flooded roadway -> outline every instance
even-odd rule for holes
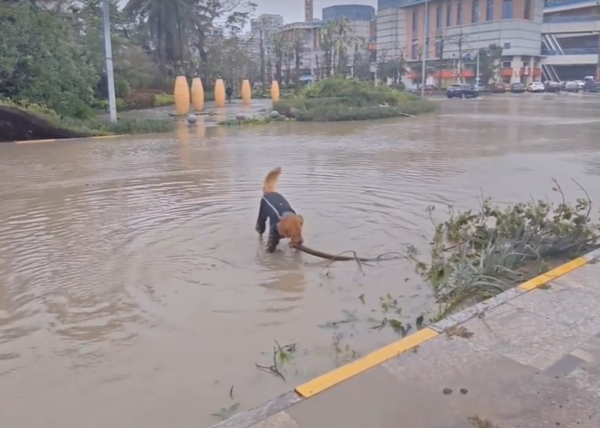
[[[274,166],[284,167],[279,188],[305,220],[305,242],[314,248],[335,253],[350,249],[367,256],[414,246],[426,250],[432,227],[425,210],[431,204],[439,205],[438,219],[443,220],[444,205],[475,207],[481,191],[501,202],[517,202],[551,193],[551,177],[557,178],[570,198],[578,197],[571,176],[583,184],[596,201],[600,195],[600,97],[507,95],[472,101],[442,101],[440,114],[400,121],[311,125],[298,123],[234,130],[182,130],[175,136],[0,146],[0,419],[6,427],[188,427],[209,426],[225,414],[220,409],[243,410],[397,338],[394,331],[371,329],[383,315],[379,299],[389,292],[402,306],[403,321],[411,323],[432,305],[431,293],[404,260],[366,268],[363,276],[354,263],[339,263],[327,270],[317,260],[280,246],[281,251],[266,255],[254,229],[263,176]],[[257,369],[254,364],[271,365],[273,342],[298,344],[293,361],[282,369],[287,381]]]

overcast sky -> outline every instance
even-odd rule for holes
[[[253,0],[258,5],[256,13],[258,15],[264,13],[279,14],[283,16],[285,23],[304,21],[304,0]],[[314,13],[316,18],[321,18],[321,11],[323,7],[326,7],[339,4],[359,4],[370,5],[376,8],[377,4],[377,0],[363,0],[355,1],[333,0],[314,0]]]

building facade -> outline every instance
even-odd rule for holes
[[[245,36],[248,43],[249,54],[257,57],[263,48],[266,55],[269,56],[272,49],[272,40],[273,36],[283,25],[283,16],[274,14],[261,14],[256,19],[252,19],[250,23],[250,31]]]
[[[356,21],[369,22],[375,19],[376,13],[374,7],[366,5],[352,4],[347,4],[343,5],[336,5],[324,8],[322,11],[322,21],[330,21],[344,18],[350,21]]]
[[[492,45],[502,48],[502,56],[496,68],[494,79],[512,83],[517,82],[527,82],[541,78],[543,0],[433,0],[427,1],[379,0],[377,16],[377,45],[379,60],[382,56],[394,60],[402,59],[413,71],[409,73],[410,83],[420,79],[420,65],[424,55],[428,62],[427,71],[428,81],[439,84],[456,81],[475,80],[473,63],[479,50],[488,48]]]
[[[318,67],[318,58],[322,58],[322,53],[319,42],[319,32],[324,22],[318,20],[314,20],[306,22],[299,22],[286,24],[279,28],[278,32],[283,35],[287,35],[289,40],[303,40],[303,51],[301,57],[300,64],[301,80],[310,80],[313,74],[312,71]],[[283,65],[283,70],[287,71],[288,66],[295,69],[295,64],[290,61],[288,65],[287,61]]]
[[[545,6],[542,31],[543,37],[542,54],[546,56],[543,65],[544,78],[550,80],[568,80],[581,79],[586,76],[594,76],[600,80],[600,74],[597,69],[600,64],[600,5],[599,1],[579,0],[548,0]]]

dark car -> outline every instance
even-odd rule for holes
[[[559,93],[561,90],[561,86],[559,82],[555,82],[549,81],[544,84],[545,88],[545,91],[548,92]]]
[[[582,88],[583,92],[591,92],[595,93],[600,91],[600,82],[590,80],[586,80]]]
[[[473,87],[468,85],[453,85],[447,88],[446,95],[448,99],[455,98],[476,98],[479,96],[479,92]]]
[[[491,87],[491,92],[494,93],[505,93],[506,91],[506,85],[503,83],[494,83]]]
[[[511,93],[524,93],[526,90],[526,86],[522,83],[513,83],[512,85],[511,83],[510,89]]]

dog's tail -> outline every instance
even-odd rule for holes
[[[263,194],[271,193],[276,191],[277,182],[282,172],[281,166],[274,169],[268,173],[264,180],[263,187]]]

